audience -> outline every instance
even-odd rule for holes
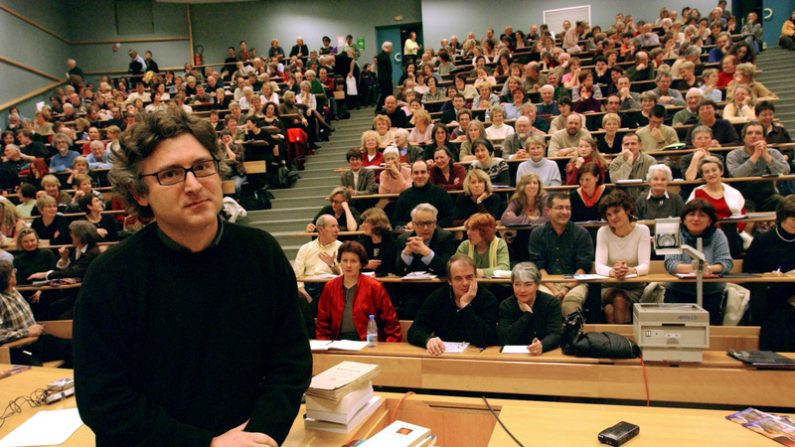
[[[323,340],[350,340],[365,341],[367,336],[368,323],[373,316],[378,329],[378,340],[384,342],[401,342],[400,325],[391,301],[384,287],[380,282],[360,273],[369,260],[364,248],[360,243],[353,241],[346,241],[338,249],[336,258],[343,274],[326,283],[319,299],[316,326],[316,338]]]
[[[452,224],[455,226],[460,226],[471,216],[476,213],[485,213],[491,215],[495,220],[501,215],[502,209],[502,202],[499,196],[493,193],[492,183],[488,175],[484,171],[477,169],[473,169],[468,172],[463,183],[463,193],[458,195],[453,210],[453,219]]]
[[[634,222],[634,204],[627,194],[619,190],[606,195],[600,202],[599,207],[600,214],[608,224],[599,228],[596,239],[595,262],[595,270],[597,274],[623,280],[635,276],[642,276],[649,273],[651,249],[650,231],[646,225]],[[605,317],[608,324],[626,324],[631,322],[632,304],[639,302],[645,286],[645,283],[622,282],[617,284],[603,285],[601,294]]]
[[[768,148],[764,136],[764,126],[758,121],[750,121],[743,129],[743,147],[730,151],[726,158],[727,169],[732,177],[747,177],[768,175],[789,174],[790,166],[779,151],[773,148]],[[774,211],[781,197],[777,191],[775,183],[768,181],[759,182],[744,182],[738,184],[738,189],[746,201],[747,208],[752,211]]]
[[[702,199],[694,199],[686,204],[680,216],[680,231],[681,243],[696,247],[698,238],[702,239],[702,251],[706,259],[703,274],[706,279],[726,274],[731,270],[733,263],[727,239],[723,232],[717,227],[717,216],[714,207],[708,202]],[[726,284],[722,282],[705,282],[703,286],[703,307],[710,313],[710,325],[721,325],[723,318],[721,311]],[[696,303],[696,284],[684,282],[671,282],[666,284],[665,301],[675,303]],[[665,256],[665,269],[672,274],[694,274],[695,270],[693,260],[689,254],[684,253]]]
[[[668,193],[668,184],[673,180],[671,170],[666,164],[655,164],[649,167],[646,180],[649,184],[649,190],[648,194],[638,197],[635,204],[636,216],[642,220],[647,220],[676,217],[680,215],[684,202],[679,194]]]
[[[478,212],[470,216],[464,223],[465,228],[468,239],[463,241],[457,248],[456,253],[464,254],[474,261],[476,268],[476,277],[481,278],[494,276],[494,270],[510,270],[510,265],[508,248],[504,239],[497,237],[497,222],[493,215],[486,213]]]
[[[395,272],[395,265],[397,254],[397,242],[395,237],[392,232],[392,228],[386,213],[380,208],[374,207],[366,210],[361,214],[362,221],[360,228],[364,234],[358,240],[364,248],[367,255],[368,262],[362,268],[363,271],[373,271],[379,277]]]
[[[351,195],[345,187],[339,186],[332,190],[327,199],[331,203],[322,207],[314,217],[312,222],[316,222],[322,215],[330,215],[336,219],[340,231],[356,231],[361,220],[358,210],[350,205]],[[312,223],[308,223],[306,229],[307,232],[312,232],[316,230],[316,225]]]
[[[497,157],[493,157],[494,152],[494,148],[491,142],[487,139],[479,138],[473,142],[473,151],[476,159],[470,165],[469,170],[482,170],[487,174],[493,184],[498,185],[506,186],[510,184],[509,170],[507,164],[504,159]]]
[[[438,213],[438,221],[443,228],[451,225],[452,211],[452,200],[445,190],[430,183],[428,167],[425,162],[417,161],[411,166],[412,186],[400,193],[396,202],[391,221],[396,228],[404,227],[411,229],[412,216],[409,215],[415,207],[423,202],[431,205],[437,210],[434,214],[435,221]]]
[[[390,146],[383,151],[384,165],[384,169],[379,175],[378,194],[398,194],[411,187],[412,181],[411,170],[400,163],[400,155],[398,149]]]
[[[530,355],[536,356],[560,346],[562,336],[561,315],[561,306],[559,301],[551,295],[541,290],[541,272],[532,262],[522,262],[513,267],[511,274],[513,296],[501,302],[498,309],[499,317],[496,328],[497,340],[500,345],[526,345]]]
[[[372,170],[362,168],[362,152],[358,149],[353,148],[346,153],[346,159],[349,169],[342,173],[340,177],[340,185],[348,190],[350,195],[354,196],[358,194],[375,194],[378,190],[378,186],[375,181],[375,176]]]
[[[447,191],[456,190],[460,190],[463,186],[463,182],[467,172],[465,168],[461,165],[453,163],[453,153],[447,149],[436,147],[433,156],[434,163],[430,168],[430,181],[432,184],[442,188]]]
[[[488,346],[496,342],[496,326],[498,318],[498,302],[492,293],[478,286],[476,275],[476,267],[472,259],[463,254],[455,254],[446,264],[447,283],[428,296],[417,313],[408,333],[408,340],[411,344],[425,348],[430,355],[439,356],[445,352],[444,342],[467,342],[480,347]]]
[[[310,282],[306,283],[300,281],[300,278],[321,275],[339,274],[340,270],[336,258],[337,250],[342,243],[338,240],[339,227],[336,217],[329,215],[321,215],[316,220],[314,224],[318,234],[317,239],[306,243],[300,247],[293,263],[293,268],[296,278],[298,278],[297,285],[299,292],[311,306],[313,315],[317,314],[317,301],[323,289],[323,284]]]
[[[561,174],[557,164],[553,161],[545,158],[546,144],[544,137],[534,136],[529,136],[525,143],[526,149],[529,159],[521,163],[517,169],[516,178],[521,178],[530,173],[537,175],[545,187],[561,185]]]

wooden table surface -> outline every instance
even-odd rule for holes
[[[714,445],[746,447],[778,445],[772,441],[724,418],[733,411],[705,410],[590,404],[558,403],[500,399],[490,399],[489,402],[509,429],[526,445],[557,445],[598,446],[597,433],[623,419],[641,426],[640,435],[632,441],[632,446],[695,446]],[[71,376],[71,370],[35,368],[0,381],[0,399],[5,402],[41,387],[54,380]],[[350,436],[303,429],[303,406],[283,446],[288,447],[338,447],[348,440]],[[454,412],[485,412],[485,404],[477,398],[430,395],[411,396],[408,401],[417,401]],[[32,409],[25,406],[22,413],[11,416],[0,430],[0,439],[8,434],[38,411],[72,408],[76,405],[74,396],[54,405]],[[84,447],[94,445],[94,434],[84,425],[63,445],[67,447]],[[487,446],[511,446],[516,445],[496,423],[491,431]],[[402,396],[396,393],[377,393],[386,399],[395,400]],[[401,418],[408,419],[409,415],[402,414]],[[469,444],[476,447],[480,444]]]

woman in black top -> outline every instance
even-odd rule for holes
[[[56,264],[56,257],[54,253],[51,249],[39,248],[39,240],[38,236],[34,230],[30,228],[24,228],[18,232],[16,239],[17,252],[14,257],[14,266],[17,270],[17,279],[20,284],[26,284],[30,282],[27,278],[32,274],[37,272],[53,270]]]
[[[79,209],[86,214],[86,220],[91,223],[97,228],[97,232],[102,242],[115,241],[119,240],[117,224],[115,219],[110,215],[101,213],[105,210],[101,199],[94,195],[82,196],[78,201]]]
[[[464,180],[463,185],[464,192],[458,195],[453,210],[453,225],[461,225],[472,215],[476,213],[487,213],[492,215],[496,221],[502,214],[502,202],[498,195],[493,194],[491,181],[489,176],[485,171],[478,169],[472,169],[467,174]]]
[[[523,345],[527,347],[529,354],[535,356],[556,348],[560,345],[562,333],[562,317],[560,304],[558,300],[552,296],[538,290],[542,276],[536,265],[530,262],[523,262],[516,265],[512,270],[511,279],[514,295],[502,301],[499,307],[499,319],[497,325],[497,334],[499,345]]]
[[[386,214],[382,209],[373,207],[366,210],[361,214],[362,222],[359,228],[364,232],[364,236],[360,236],[359,241],[364,247],[367,254],[368,260],[367,264],[361,269],[366,272],[373,270],[378,277],[384,276],[395,272],[395,262],[397,258],[398,250],[397,242],[392,233],[392,228]]]
[[[40,217],[34,219],[30,227],[36,231],[40,239],[49,240],[51,245],[69,244],[71,240],[68,229],[68,222],[65,216],[58,214],[56,200],[51,196],[47,195],[43,195],[36,201],[36,206],[40,213]]]

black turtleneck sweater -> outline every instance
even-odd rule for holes
[[[422,203],[428,203],[434,206],[438,210],[437,223],[437,227],[449,227],[452,223],[451,219],[453,204],[449,194],[443,189],[429,183],[422,187],[413,186],[400,193],[395,206],[392,217],[391,222],[394,227],[404,226],[412,220],[410,214],[414,207]]]
[[[781,227],[774,227],[768,231],[755,237],[746,254],[743,264],[743,271],[750,273],[762,273],[774,271],[778,269],[783,273],[795,269],[795,234],[786,233]]]
[[[77,401],[82,420],[96,433],[96,446],[155,446],[208,447],[212,438],[248,421],[245,431],[266,433],[281,445],[297,415],[302,395],[311,380],[312,358],[299,305],[293,270],[277,242],[264,231],[223,223],[213,244],[197,254],[178,246],[151,224],[98,258],[90,267],[78,297],[74,327],[75,376]]]

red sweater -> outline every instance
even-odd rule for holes
[[[400,325],[390,298],[382,284],[373,278],[363,275],[359,275],[357,289],[353,304],[353,322],[360,339],[366,341],[367,324],[369,320],[369,315],[374,315],[378,327],[379,341],[394,342],[401,342],[401,334]],[[341,330],[341,320],[345,302],[345,294],[342,275],[325,284],[318,305],[318,313],[316,327],[316,338],[323,340],[338,338]]]

